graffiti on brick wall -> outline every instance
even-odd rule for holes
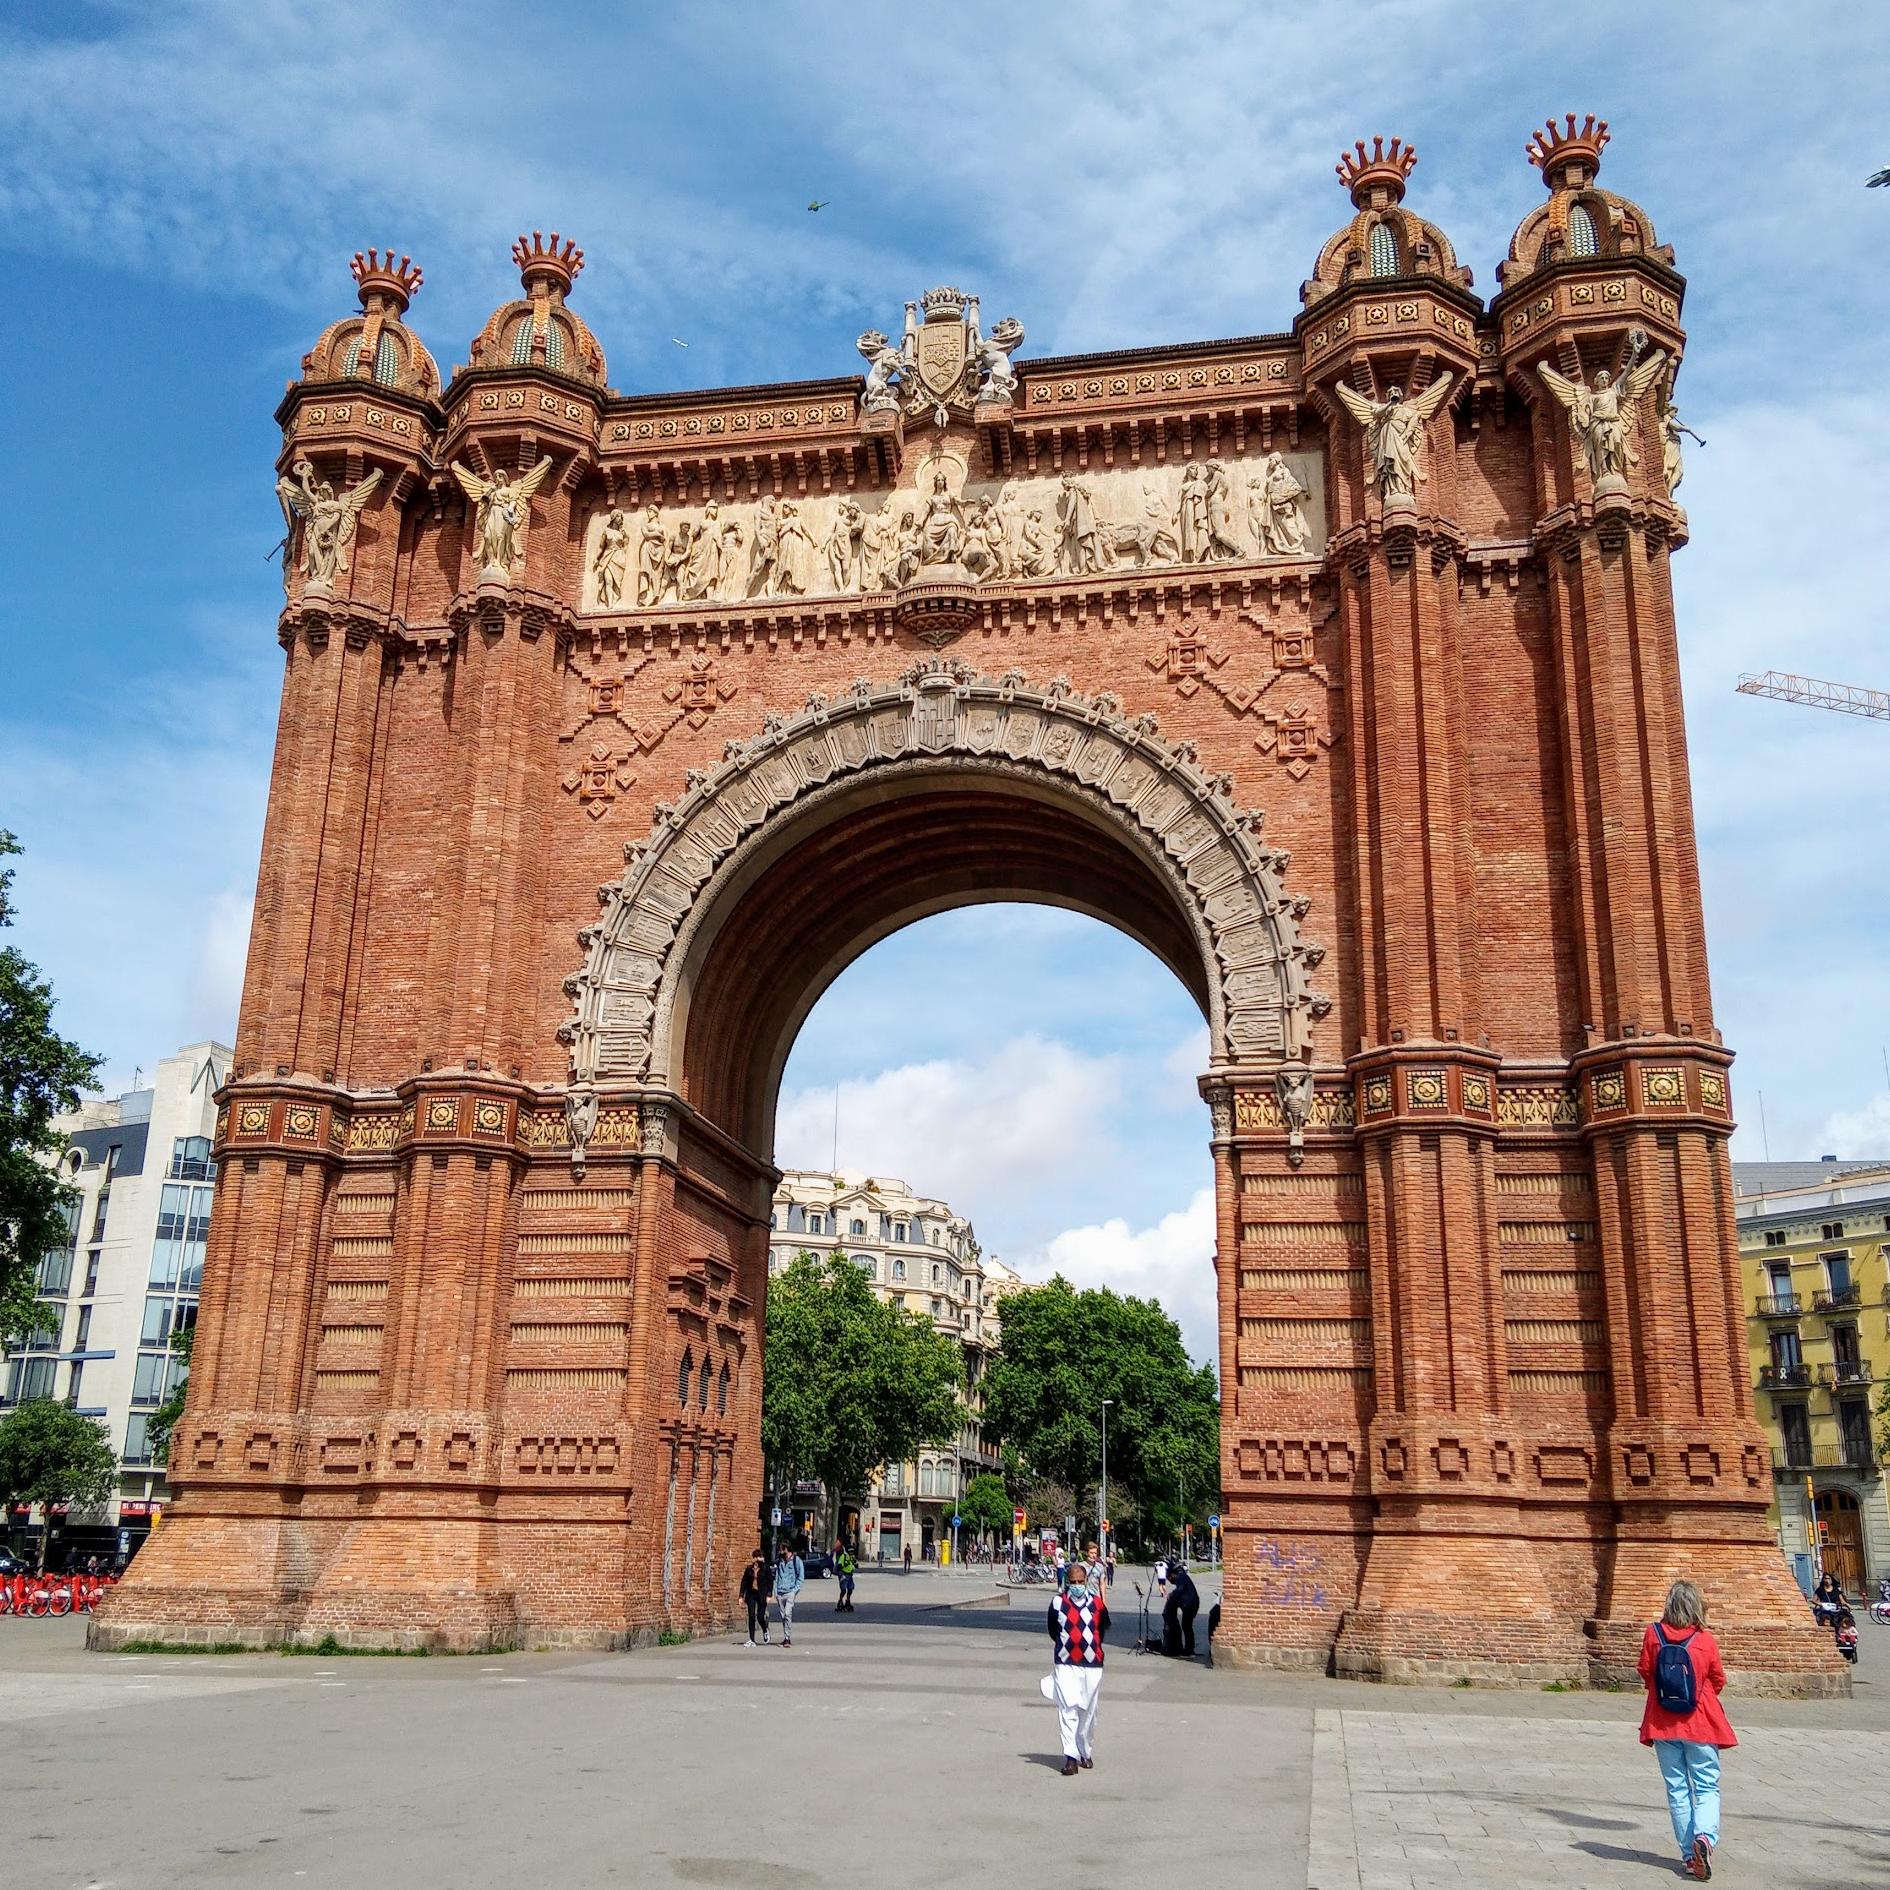
[[[1260,1575],[1256,1598],[1261,1607],[1292,1609],[1324,1610],[1329,1606],[1327,1590],[1318,1579],[1319,1559],[1314,1553],[1295,1544],[1270,1537],[1261,1537],[1254,1545],[1254,1560]]]

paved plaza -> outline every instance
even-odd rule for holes
[[[1244,1674],[1129,1654],[1134,1591],[1122,1583],[1093,1773],[1059,1776],[1055,1718],[1036,1687],[1048,1664],[1041,1588],[996,1596],[980,1577],[867,1573],[857,1615],[835,1618],[832,1583],[810,1584],[795,1647],[748,1650],[726,1639],[619,1655],[560,1653],[428,1658],[87,1655],[80,1622],[0,1621],[0,1882],[43,1890],[155,1890],[174,1885],[484,1887],[578,1890],[594,1884],[799,1887],[847,1881],[926,1886],[1030,1877],[1106,1890],[1160,1881],[1336,1890],[1642,1886],[1677,1881],[1655,1767],[1635,1741],[1636,1696],[1396,1689]],[[1839,1703],[1734,1702],[1742,1746],[1729,1760],[1722,1883],[1778,1890],[1890,1890],[1890,1676],[1890,1630],[1867,1629],[1856,1699]]]

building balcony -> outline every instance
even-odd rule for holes
[[[1828,1383],[1834,1388],[1847,1388],[1868,1386],[1875,1380],[1874,1368],[1869,1361],[1861,1359],[1840,1359],[1828,1368]],[[1821,1372],[1821,1380],[1826,1376]]]
[[[1875,1449],[1866,1439],[1832,1445],[1821,1444],[1807,1447],[1788,1445],[1774,1456],[1775,1478],[1797,1478],[1823,1470],[1849,1470],[1874,1478],[1882,1476],[1882,1466]]]
[[[1766,1391],[1809,1389],[1814,1381],[1810,1367],[1801,1363],[1794,1365],[1768,1364],[1760,1368],[1757,1381],[1758,1389]]]
[[[1797,1320],[1806,1309],[1803,1302],[1794,1294],[1779,1295],[1760,1295],[1755,1302],[1756,1316],[1770,1320]]]
[[[1820,1313],[1849,1312],[1858,1310],[1861,1305],[1861,1289],[1854,1285],[1840,1292],[1819,1291],[1813,1294],[1813,1310]]]

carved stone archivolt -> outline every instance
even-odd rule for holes
[[[912,667],[895,684],[858,681],[837,701],[816,695],[793,717],[768,716],[755,740],[729,743],[720,767],[695,774],[677,805],[659,805],[649,841],[626,848],[628,867],[620,884],[600,888],[603,917],[578,935],[586,954],[583,971],[566,982],[575,1014],[561,1029],[575,1083],[668,1080],[677,977],[722,872],[735,872],[762,830],[785,812],[858,776],[903,768],[944,766],[1055,786],[1101,814],[1165,878],[1198,940],[1209,976],[1211,1054],[1215,1065],[1297,1065],[1310,1055],[1312,1026],[1331,1006],[1306,977],[1320,953],[1298,936],[1306,901],[1282,888],[1286,856],[1260,843],[1261,816],[1233,804],[1231,779],[1202,774],[1190,743],[1164,741],[1152,714],[1129,719],[1110,695],[1082,696],[1061,680],[1034,687],[1016,670],[995,679],[935,658]]]

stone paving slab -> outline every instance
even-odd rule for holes
[[[1055,1718],[1036,1690],[1049,1661],[1041,1591],[992,1610],[940,1607],[947,1584],[914,1577],[864,1585],[857,1617],[804,1602],[793,1650],[710,1641],[620,1655],[573,1652],[419,1659],[86,1655],[80,1623],[0,1620],[0,1884],[43,1890],[169,1890],[170,1885],[575,1890],[612,1884],[807,1887],[859,1880],[922,1890],[979,1877],[1070,1879],[1092,1890],[1170,1882],[1293,1890],[1606,1890],[1678,1881],[1657,1770],[1636,1739],[1637,1697],[1381,1687],[1131,1657],[1122,1607],[1107,1669],[1096,1771],[1065,1781],[1057,1772]],[[1853,1701],[1735,1701],[1722,1884],[1780,1890],[1890,1890],[1890,1694],[1874,1639]]]

